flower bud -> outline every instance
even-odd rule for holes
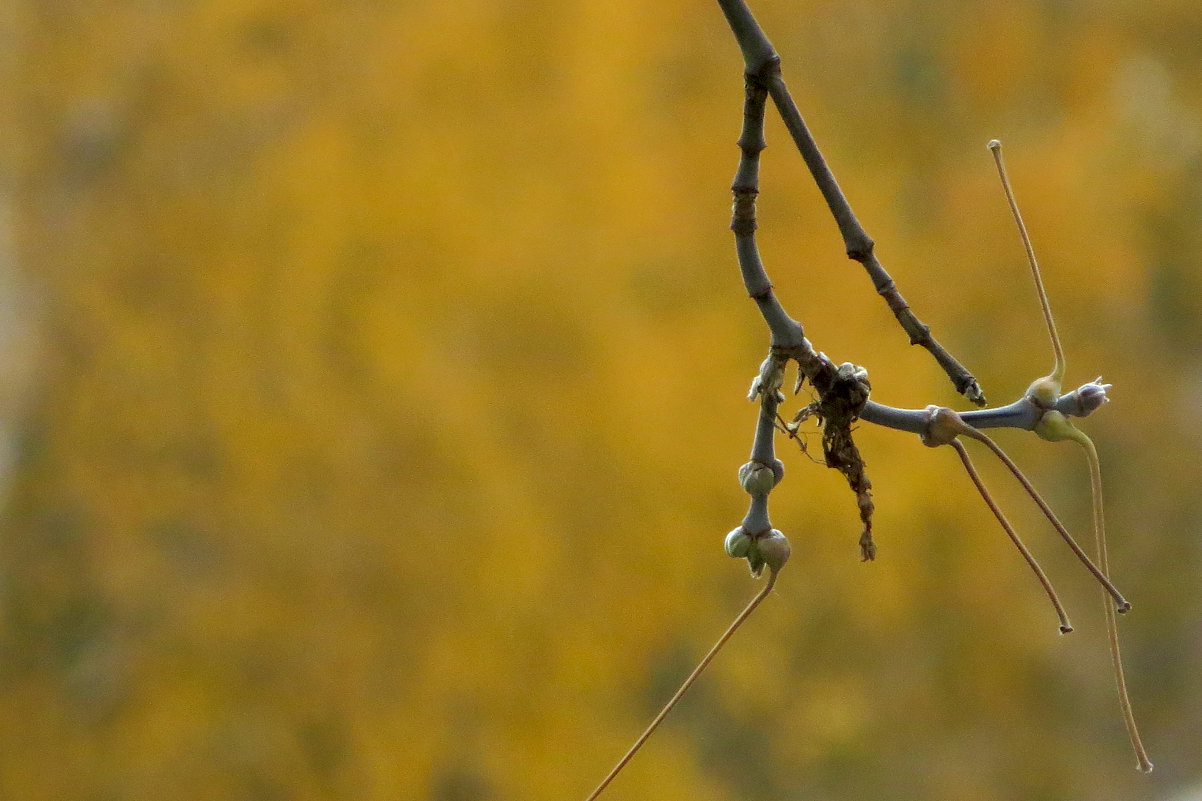
[[[774,459],[772,467],[753,460],[741,466],[738,472],[739,483],[748,494],[755,495],[761,495],[769,493],[784,476],[784,464],[779,460]]]
[[[1054,442],[1069,439],[1079,439],[1081,435],[1075,428],[1065,415],[1054,409],[1045,412],[1037,423],[1034,429],[1035,433],[1044,440]]]
[[[1060,394],[1061,389],[1060,382],[1051,376],[1035,380],[1027,389],[1025,396],[1041,409],[1049,409],[1054,408]]]
[[[1107,391],[1111,388],[1112,384],[1102,384],[1100,377],[1094,381],[1086,384],[1076,390],[1078,412],[1080,416],[1086,416],[1109,401]]]
[[[782,532],[773,528],[769,533],[759,538],[755,543],[763,560],[773,574],[778,572],[787,561],[791,553],[791,547],[787,539]]]
[[[751,548],[752,542],[751,538],[741,526],[729,532],[725,539],[724,547],[727,554],[734,558],[743,558],[747,556]]]

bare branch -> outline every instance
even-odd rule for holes
[[[755,238],[756,222],[756,199],[758,194],[759,154],[766,147],[763,134],[766,97],[766,91],[761,83],[748,74],[745,81],[745,100],[743,116],[743,129],[738,143],[741,151],[741,157],[732,187],[733,205],[731,228],[735,235],[737,256],[746,290],[757,304],[770,330],[772,345],[778,348],[801,348],[809,350],[809,344],[805,339],[801,324],[789,317],[775,296],[771,282],[763,266]]]
[[[806,125],[781,76],[780,59],[743,0],[718,0],[743,53],[748,81],[767,89],[833,216],[843,238],[847,256],[863,264],[878,294],[882,296],[913,344],[921,345],[928,350],[948,375],[957,390],[975,404],[985,406],[985,397],[975,377],[946,351],[930,333],[930,328],[916,317],[900,293],[895,283],[874,254],[874,243],[860,224]]]
[[[974,429],[1001,428],[1013,428],[1027,430],[1034,430],[1047,410],[1042,408],[1029,397],[1025,396],[1007,406],[959,412],[960,417]],[[875,424],[916,434],[921,434],[927,424],[928,409],[903,409],[892,407],[869,400],[865,404],[860,414],[860,419]],[[1052,408],[1068,417],[1085,417],[1110,400],[1106,394],[1112,385],[1102,384],[1099,378],[1057,398]]]

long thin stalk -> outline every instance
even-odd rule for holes
[[[612,769],[585,801],[595,801],[650,737],[726,643],[759,605],[772,592],[777,576],[777,571],[771,569],[763,588],[736,617],[724,633],[715,643],[631,747]]]
[[[973,464],[964,445],[956,438],[949,443],[957,452],[966,470],[982,497],[1035,574],[1048,596],[1057,614],[1061,633],[1070,633],[1073,629],[1066,613],[1050,581],[1032,554],[1019,537],[1000,508],[989,493]]]
[[[1106,623],[1110,653],[1119,697],[1120,708],[1132,746],[1137,758],[1137,769],[1145,773],[1152,772],[1153,766],[1142,742],[1136,723],[1126,684],[1118,635],[1115,607],[1107,601],[1105,605]],[[1093,518],[1099,565],[1104,574],[1109,575],[1108,552],[1105,533],[1100,463],[1095,446],[1088,436],[1083,435],[1078,441],[1085,448],[1090,472]]]
[[[1030,238],[1019,209],[1004,166],[1001,141],[994,139],[987,144],[993,155],[1007,201],[1013,217],[1017,225],[1033,276],[1038,296],[1054,352],[1054,365],[1050,377],[1056,382],[1057,390],[1064,377],[1066,366],[1064,354],[1054,321],[1049,302]]]
[[[1010,457],[989,436],[970,428],[965,435],[984,443],[1008,468],[1019,481],[1060,535],[1095,578],[1109,596],[1113,598],[1118,611],[1123,614],[1130,609],[1131,605],[1113,584],[1109,578],[1106,569],[1095,564],[1078,544],[1042,497]]]

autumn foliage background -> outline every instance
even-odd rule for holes
[[[578,799],[591,789],[756,587],[721,544],[747,507],[734,475],[749,448],[757,409],[743,397],[766,348],[766,329],[741,287],[727,225],[742,101],[741,58],[716,4],[685,2],[37,2],[14,0],[0,12],[0,488],[0,796],[9,799]],[[1116,582],[1135,605],[1121,622],[1132,694],[1157,773],[1136,774],[1116,706],[1097,588],[1005,472],[980,455],[990,483],[1062,592],[1078,631],[1060,638],[1048,602],[947,451],[925,449],[911,436],[863,425],[858,438],[876,489],[878,561],[858,562],[856,506],[839,476],[782,443],[789,475],[773,495],[773,518],[794,546],[777,591],[609,792],[619,799],[1174,799],[1202,781],[1202,550],[1198,450],[1202,440],[1202,5],[1191,2],[764,2],[753,7],[784,60],[786,80],[883,260],[918,314],[981,380],[992,403],[1010,402],[1052,363],[1034,292],[985,144],[1001,137],[1065,340],[1072,387],[1103,374],[1115,401],[1083,424],[1102,452]],[[869,369],[876,399],[899,406],[963,405],[927,354],[911,347],[837,237],[838,232],[771,111],[760,204],[761,247],[780,296],[820,351]],[[1090,541],[1087,469],[1078,449],[1007,431],[999,436],[1079,537]]]

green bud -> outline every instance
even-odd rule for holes
[[[1042,409],[1049,409],[1054,408],[1059,398],[1061,387],[1060,382],[1051,376],[1047,376],[1034,381],[1027,389],[1025,396]]]
[[[1045,412],[1035,426],[1034,431],[1043,439],[1054,442],[1068,439],[1079,441],[1083,435],[1079,430],[1075,428],[1065,415],[1054,409]]]
[[[748,565],[752,576],[759,577],[762,573],[765,564],[765,560],[758,548],[754,544],[747,556]]]
[[[782,532],[773,528],[768,534],[759,538],[756,543],[757,548],[764,562],[774,574],[779,571],[787,561],[791,553],[791,547],[787,539]]]
[[[751,495],[760,495],[769,493],[779,480],[773,470],[768,466],[758,461],[750,461],[739,468],[738,475],[739,483],[746,492]],[[783,464],[781,473],[783,477]]]
[[[751,549],[752,543],[751,537],[747,534],[745,530],[740,526],[729,532],[725,539],[724,547],[727,554],[734,558],[742,558],[746,557]]]

